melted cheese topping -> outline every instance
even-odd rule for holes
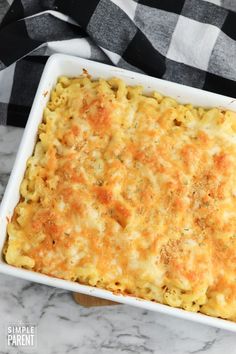
[[[5,256],[8,263],[20,267],[32,269],[55,277],[72,280],[124,294],[128,294],[193,311],[198,311],[214,316],[218,316],[236,321],[236,113],[214,109],[207,110],[179,104],[174,99],[163,97],[157,92],[150,96],[142,95],[142,87],[127,87],[123,81],[118,79],[92,81],[89,76],[85,74],[78,78],[60,78],[45,110],[43,122],[39,128],[38,139],[33,156],[28,160],[26,173],[21,186],[21,197],[8,228],[8,239]]]

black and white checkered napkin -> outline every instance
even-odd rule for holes
[[[24,126],[26,121],[43,68],[49,55],[56,52],[60,52],[94,60],[108,63],[150,75],[234,97],[236,97],[236,0],[87,0],[0,0],[0,124]]]

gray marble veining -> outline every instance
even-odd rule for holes
[[[127,353],[142,354],[146,353],[165,354],[195,354],[199,353],[210,354],[236,354],[236,335],[230,332],[225,331],[151,312],[124,305],[120,305],[108,307],[84,308],[75,304],[69,292],[33,283],[12,277],[0,275],[0,354],[25,353],[27,352],[6,347],[5,340],[7,323],[21,321],[37,325],[37,349],[33,353],[48,354],[61,354],[65,353],[72,354],[76,353],[83,354],[122,354]],[[14,160],[23,130],[15,128],[0,126],[0,200],[5,188]]]

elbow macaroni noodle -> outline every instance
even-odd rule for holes
[[[142,87],[130,87],[118,78],[93,80],[85,73],[77,78],[61,77],[53,90],[38,131],[38,140],[32,157],[28,160],[25,175],[20,188],[21,198],[8,225],[8,238],[5,249],[5,258],[7,263],[53,276],[107,289],[117,293],[128,294],[192,311],[196,311],[236,321],[236,117],[236,113],[216,109],[205,109],[177,103],[174,99],[162,96],[156,92],[149,96],[142,94]]]

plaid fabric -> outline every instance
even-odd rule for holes
[[[153,0],[75,0],[0,0],[0,124],[5,124],[19,126],[25,125],[41,74],[48,56],[55,52],[62,52],[98,61],[105,62],[160,78],[212,91],[230,96],[236,97],[236,0],[167,0],[163,1]]]

